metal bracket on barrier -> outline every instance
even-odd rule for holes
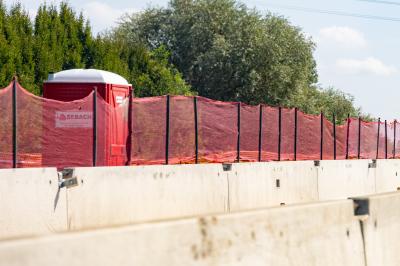
[[[59,176],[59,188],[63,188],[64,187],[68,188],[76,186],[78,186],[78,182],[77,177],[74,176],[74,169],[70,168],[65,168],[67,169],[63,169]]]
[[[354,215],[357,216],[362,216],[369,215],[369,199],[367,198],[350,198],[353,200],[354,206]]]
[[[376,168],[377,167],[377,163],[376,159],[373,159],[371,163],[368,164],[368,168]]]
[[[232,164],[222,164],[223,168],[223,171],[231,171],[232,169]]]
[[[319,160],[315,160],[314,163],[315,168],[316,167],[320,166],[320,161]]]

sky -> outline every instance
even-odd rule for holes
[[[400,36],[399,32],[400,22],[400,0],[338,0],[332,1],[318,0],[246,0],[241,2],[251,8],[255,8],[265,14],[269,12],[286,17],[291,23],[299,28],[316,43],[315,56],[319,78],[319,84],[323,87],[334,87],[354,96],[356,105],[362,108],[363,112],[385,119],[400,119]],[[91,1],[69,0],[70,5],[78,12],[83,12],[89,19],[95,33],[100,32],[108,28],[115,26],[121,16],[127,13],[139,12],[150,6],[166,6],[169,0],[97,0]],[[42,0],[20,0],[33,18]],[[5,0],[6,5],[10,5],[15,1]],[[47,1],[47,3],[59,3],[59,0]],[[351,16],[343,16],[343,14],[351,14]]]

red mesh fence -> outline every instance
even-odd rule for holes
[[[0,91],[0,152],[0,168],[9,168],[13,167],[13,145],[12,133],[13,127],[12,104],[12,82],[9,86],[1,90]]]
[[[261,142],[262,152],[261,161],[267,161],[278,160],[279,132],[279,108],[263,105],[262,122],[262,135],[261,133],[262,138]]]
[[[17,140],[18,148],[17,159],[18,167],[29,167],[54,166],[58,168],[62,168],[76,166],[93,166],[93,94],[80,100],[69,102],[62,102],[38,97],[31,94],[18,85],[17,88]],[[106,140],[109,132],[109,125],[106,121],[109,116],[109,107],[99,95],[97,98],[97,147],[96,166],[108,165],[106,152],[108,152]]]
[[[132,141],[131,164],[163,164],[165,161],[166,149],[166,101],[167,97],[163,96],[162,97],[138,98],[133,99],[132,104]]]
[[[127,149],[127,147],[131,148],[131,140],[129,135],[128,126],[130,121],[129,118],[129,102],[128,98],[122,103],[116,107],[108,104],[98,95],[97,108],[97,117],[98,122],[97,126],[98,134],[101,133],[101,137],[97,139],[97,145],[98,149],[97,156],[98,165],[102,164],[109,165],[125,165],[129,163],[129,159]],[[110,149],[107,149],[108,145]]]
[[[376,134],[376,138],[378,138],[377,143],[378,157],[378,159],[384,159],[385,157],[385,149],[386,151],[385,142],[385,124],[384,122],[380,122],[376,124],[379,126],[379,138]]]
[[[91,94],[85,98],[70,102],[62,102],[38,97],[28,93],[16,82],[16,167],[55,167],[60,168],[79,166],[97,166],[139,164],[179,164],[201,162],[216,163],[242,161],[246,162],[284,160],[328,160],[335,159],[348,159],[400,158],[400,126],[395,122],[367,122],[354,118],[349,119],[342,125],[333,125],[329,119],[320,115],[308,115],[294,109],[272,107],[265,105],[253,106],[231,102],[220,102],[201,97],[169,96],[127,99],[116,107],[105,102],[99,95]],[[0,124],[0,168],[13,168],[13,83],[0,91],[0,110],[2,114]],[[96,114],[96,130],[94,130],[94,114]],[[97,143],[94,150],[94,134]]]
[[[295,119],[295,111],[294,109],[290,109],[282,108],[281,111],[281,154],[280,159],[283,160],[294,160],[294,153]]]
[[[344,123],[346,124],[336,126],[336,159],[341,160],[346,159],[347,131],[347,123]]]
[[[175,96],[170,96],[170,127],[169,150],[169,163],[173,164],[188,163],[193,163],[195,160],[195,125],[194,104],[193,97]]]
[[[197,101],[198,115],[198,144],[199,162],[234,162],[237,158],[238,128],[238,107],[237,103],[230,103],[215,101],[201,97],[198,97]]]
[[[386,136],[387,144],[387,158],[390,159],[394,158],[394,128],[392,123],[388,123],[387,126],[387,133],[386,131],[387,138]]]
[[[298,160],[320,160],[321,127],[320,116],[309,115],[298,111],[298,124],[297,157]]]
[[[359,124],[359,119],[354,118],[350,118],[348,121],[348,128],[349,126],[348,133],[348,138],[349,136],[348,143],[348,158],[350,159],[354,159],[358,157],[358,140],[359,142],[358,134],[359,128],[358,130]]]
[[[323,130],[323,134],[322,159],[325,160],[330,160],[334,159],[334,141],[335,143],[333,128],[333,124],[325,117],[323,117],[323,124],[322,128]]]
[[[376,156],[377,141],[378,127],[378,123],[374,122],[366,122],[362,121],[361,123],[360,144],[360,157],[364,159],[367,158],[375,158]]]
[[[259,124],[260,116],[260,106],[253,106],[241,104],[241,112],[240,117],[241,121],[240,126],[240,161],[249,162],[253,162],[258,161],[259,155],[259,136],[260,122]]]
[[[395,121],[389,125],[393,128],[393,134],[394,134],[393,138],[394,154],[394,158],[400,158],[400,125],[396,122],[398,121]]]

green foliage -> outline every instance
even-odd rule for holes
[[[304,112],[311,114],[318,114],[322,112],[330,119],[334,113],[339,124],[340,123],[344,122],[348,114],[352,117],[360,116],[366,121],[370,121],[373,119],[368,115],[362,114],[361,109],[354,107],[354,97],[349,94],[343,92],[334,88],[322,89],[315,86],[311,86],[313,87],[303,90],[299,91],[291,100],[292,101],[288,104],[293,107],[297,107]]]
[[[129,79],[132,83],[135,89],[135,96],[140,97],[169,94],[182,95],[192,95],[193,93],[183,79],[180,73],[168,62],[169,52],[162,46],[150,52],[143,44],[127,42],[123,34],[118,31],[105,33],[102,37],[98,37],[93,50],[98,60],[94,63],[94,67],[118,73]]]
[[[8,12],[2,1],[0,0],[0,86],[6,86],[11,80],[13,75],[17,74],[22,85],[27,89],[36,94],[41,94],[42,83],[47,77],[48,73],[73,68],[99,68],[117,73],[125,77],[134,85],[136,96],[150,96],[170,93],[175,94],[191,94],[190,88],[185,82],[178,71],[168,62],[169,53],[165,48],[151,51],[144,46],[138,44],[134,46],[124,40],[123,36],[115,32],[93,37],[89,22],[80,14],[76,14],[72,8],[65,2],[61,2],[58,8],[53,5],[42,4],[39,8],[33,24],[27,13],[20,4],[16,4]]]
[[[7,85],[11,80],[12,76],[16,73],[21,73],[20,79],[22,84],[29,84],[33,82],[34,78],[33,58],[32,37],[32,25],[28,15],[22,8],[20,4],[15,5],[7,12],[4,4],[0,0],[0,81],[1,85]]]
[[[312,55],[313,43],[309,40],[296,28],[290,25],[286,19],[269,15],[264,17],[255,11],[249,9],[233,0],[173,0],[167,8],[151,8],[142,13],[126,17],[120,27],[131,42],[145,42],[151,50],[164,46],[171,51],[170,60],[183,74],[186,81],[192,85],[200,95],[221,100],[235,100],[254,104],[262,102],[272,104],[286,104],[288,99],[301,88],[309,86],[316,81],[315,63]]]
[[[353,97],[333,88],[321,89],[316,85],[317,79],[315,62],[312,55],[314,48],[313,42],[302,33],[301,29],[293,26],[284,18],[269,14],[263,16],[255,10],[250,9],[234,0],[171,0],[167,8],[149,8],[143,12],[126,16],[117,28],[94,37],[89,23],[82,14],[78,14],[64,1],[58,6],[42,4],[32,24],[27,13],[18,3],[8,11],[2,0],[0,0],[0,86],[6,86],[14,74],[18,74],[20,81],[24,87],[36,94],[41,94],[42,83],[50,72],[73,68],[99,68],[117,73],[127,78],[135,88],[135,95],[141,97],[168,94],[190,95],[195,94],[219,100],[240,101],[251,104],[263,103],[293,107],[298,107],[305,112],[316,114],[322,111],[328,116],[335,112],[339,120],[343,121],[348,113],[353,116],[360,115],[362,111],[354,107]],[[364,119],[372,119],[364,114]]]
[[[170,51],[169,59],[183,75],[184,79],[202,96],[220,100],[239,101],[251,104],[263,103],[293,107],[297,106],[306,112],[316,114],[322,111],[328,114],[336,112],[340,121],[348,115],[358,115],[361,111],[354,107],[353,97],[333,88],[324,90],[317,87],[316,63],[313,57],[314,43],[302,33],[301,29],[292,25],[284,18],[268,14],[264,16],[257,12],[234,0],[171,0],[167,8],[149,8],[143,12],[126,16],[122,21],[118,29],[130,43],[145,43],[153,52],[162,47]]]

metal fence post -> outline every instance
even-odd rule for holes
[[[294,159],[296,162],[297,158],[297,138],[298,122],[298,110],[299,109],[295,108],[295,117],[294,124],[295,122],[294,127]]]
[[[394,126],[393,124],[394,129],[394,133],[393,148],[393,159],[397,158],[396,157],[396,128],[397,120],[394,120]]]
[[[283,108],[279,107],[278,118],[279,119],[278,124],[279,124],[278,127],[278,161],[282,160],[281,159],[281,134],[282,136],[281,132],[282,122],[281,109]]]
[[[387,140],[387,120],[385,120],[385,159],[387,159],[387,153],[388,155],[387,146],[388,146],[387,143],[388,145]]]
[[[195,163],[198,164],[198,119],[197,102],[197,98],[195,95],[193,99],[194,107],[194,115],[195,133]]]
[[[93,148],[92,146],[93,152],[92,165],[95,166],[97,165],[97,89],[95,86],[93,94],[93,107],[92,105],[93,111],[93,120],[92,118],[93,123],[92,128],[93,126]]]
[[[324,116],[322,111],[320,114],[320,131],[321,129],[320,136],[320,160],[323,160],[323,131],[324,129],[323,124],[323,120]]]
[[[131,165],[132,161],[132,147],[133,127],[133,117],[132,113],[133,107],[132,108],[133,102],[133,95],[132,88],[129,93],[128,100],[129,100],[128,107],[128,130],[127,149],[127,161],[126,165]]]
[[[263,124],[262,123],[263,112],[263,108],[262,104],[260,104],[259,113],[259,135],[258,152],[258,161],[261,162],[262,152],[262,128]]]
[[[334,144],[333,142],[334,146],[334,160],[336,160],[337,153],[336,148],[337,150],[336,135],[336,117],[334,113],[333,112],[333,117],[332,121],[333,125],[333,134]]]
[[[18,154],[17,145],[17,77],[15,76],[13,81],[12,100],[12,148],[13,146],[12,162],[13,168],[17,168],[17,152]]]
[[[166,138],[165,155],[165,164],[169,165],[169,146],[170,122],[170,95],[167,95],[166,100]]]
[[[237,107],[237,129],[238,133],[237,140],[237,162],[240,162],[240,144],[241,126],[241,102],[238,102]]]
[[[347,126],[346,141],[346,159],[350,158],[349,157],[349,135],[350,131],[349,133],[350,129],[350,116],[348,113],[347,120]]]
[[[380,127],[381,121],[380,123],[380,118],[378,118],[378,123],[377,138],[377,142],[376,155],[376,159],[380,158],[379,157],[379,149],[380,133]]]
[[[362,121],[361,117],[359,117],[358,122],[358,159],[360,159],[361,153],[361,125]]]

